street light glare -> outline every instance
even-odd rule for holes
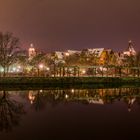
[[[41,69],[45,66],[43,64],[39,64],[39,68]]]
[[[67,56],[71,55],[69,53],[65,53],[66,57]]]
[[[48,67],[45,69],[48,71],[51,69]]]

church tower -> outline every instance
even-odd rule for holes
[[[134,48],[134,43],[130,40],[128,43],[128,47],[126,51],[123,52],[123,54],[128,56],[132,56],[136,55],[136,52]]]
[[[128,47],[128,51],[130,52],[130,55],[136,55],[136,51],[134,49],[134,45],[132,41],[130,39]]]
[[[28,53],[29,59],[32,59],[35,55],[36,57],[36,51],[33,44],[30,44],[30,49],[29,47]]]

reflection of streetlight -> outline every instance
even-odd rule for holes
[[[44,92],[42,91],[44,90],[40,90],[40,93]]]
[[[45,69],[48,71],[51,69],[48,67]]]
[[[82,70],[82,74],[85,74],[87,72],[84,70]]]
[[[74,89],[71,89],[71,92],[74,93]]]
[[[65,97],[67,100],[69,96],[66,94]]]
[[[34,96],[32,91],[29,91],[28,97],[30,101],[31,104],[33,104],[34,99],[35,101],[35,96]]]

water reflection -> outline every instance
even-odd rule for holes
[[[36,109],[37,110],[38,110],[45,107],[45,103],[49,103],[53,105],[56,105],[60,103],[68,103],[72,102],[86,104],[98,104],[102,105],[107,104],[112,104],[117,101],[121,101],[127,104],[128,108],[128,111],[131,111],[131,108],[134,103],[140,104],[140,88],[114,88],[112,89],[77,89],[53,90],[43,90],[33,91],[29,91],[28,95],[28,99],[29,99],[31,104],[33,104]]]
[[[30,101],[30,102],[36,111],[37,111],[41,110],[45,108],[45,97],[42,91],[43,90],[38,90],[40,91],[29,91],[29,93],[28,97]]]
[[[23,106],[24,105],[20,103],[15,100],[14,100],[9,97],[9,93],[6,91],[1,91],[0,94],[0,131],[9,131],[13,128],[11,127],[18,125],[20,120],[20,116],[25,113]]]
[[[140,106],[140,88],[109,88],[107,89],[60,89],[48,90],[44,90],[16,91],[0,91],[0,131],[7,131],[12,130],[13,127],[19,125],[20,119],[26,111],[26,115],[27,114],[32,110],[38,111],[42,111],[45,110],[48,105],[51,105],[53,107],[55,107],[60,104],[62,105],[74,103],[78,104],[87,105],[102,105],[102,106],[106,105],[110,105],[110,106],[114,103],[119,102],[127,104],[126,109],[130,112],[135,106]],[[19,98],[25,100],[25,101],[24,105]],[[25,107],[28,106],[28,108]]]

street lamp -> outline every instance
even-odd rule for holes
[[[82,74],[85,74],[86,72],[86,70],[82,70]]]
[[[39,64],[39,69],[43,69],[44,67],[44,65],[43,64]]]
[[[38,67],[38,77],[40,74],[40,70],[43,70],[44,66],[43,64],[39,64]]]

